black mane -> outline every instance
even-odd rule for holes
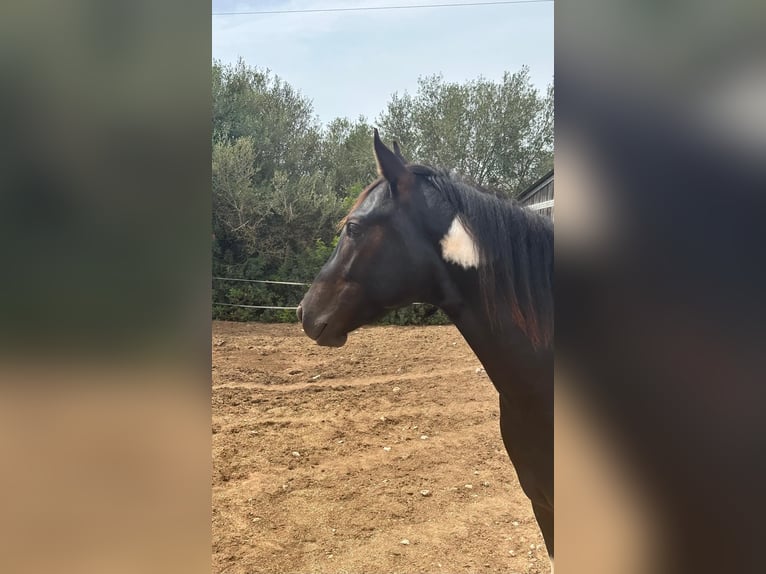
[[[554,234],[552,221],[497,193],[474,186],[445,171],[419,165],[409,165],[412,172],[427,179],[440,193],[441,197],[450,204],[478,246],[481,259],[479,274],[482,296],[490,317],[496,316],[494,307],[498,301],[509,304],[515,322],[529,337],[535,346],[546,347],[552,345],[554,316],[553,275]]]

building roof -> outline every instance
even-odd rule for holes
[[[548,180],[552,180],[554,175],[554,170],[552,169],[544,175],[533,183],[516,197],[516,200],[522,202],[527,199],[535,193],[538,189],[542,187],[550,181]]]

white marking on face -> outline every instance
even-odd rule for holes
[[[553,558],[550,558],[551,566],[551,574],[554,574],[554,562]]]
[[[473,267],[478,268],[480,261],[479,252],[471,236],[456,216],[453,220],[449,229],[445,236],[441,239],[440,244],[442,248],[442,255],[445,261],[451,262],[461,266],[466,269]]]

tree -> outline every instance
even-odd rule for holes
[[[456,170],[479,185],[497,188],[512,196],[519,193],[553,166],[553,90],[551,86],[543,97],[531,83],[527,67],[518,72],[505,73],[501,82],[497,83],[482,78],[462,84],[447,82],[439,75],[420,78],[416,95],[394,95],[378,122],[388,139],[398,139],[408,159]]]
[[[231,249],[238,248],[250,248],[255,244],[265,213],[260,208],[264,198],[254,187],[254,182],[257,171],[255,164],[255,151],[252,139],[248,137],[242,137],[232,142],[220,141],[213,143],[212,159],[213,229],[217,240]]]
[[[335,236],[335,224],[343,215],[343,184],[337,194],[334,186],[340,179],[350,177],[345,169],[361,156],[347,140],[363,129],[351,123],[346,130],[339,124],[334,142],[337,149],[332,153],[326,153],[322,129],[313,114],[311,102],[270,72],[249,67],[241,61],[230,67],[214,63],[212,76],[213,110],[212,190],[213,194],[213,274],[229,277],[268,279],[312,279]],[[214,291],[215,300],[236,303],[259,302],[274,305],[294,304],[294,294],[279,287],[243,283],[215,284]],[[231,308],[216,308],[216,316],[234,318],[253,317],[244,311]],[[273,320],[285,314],[265,314],[260,316]]]
[[[376,168],[371,145],[372,126],[368,124],[364,117],[360,117],[357,121],[353,122],[345,118],[338,118],[330,122],[323,132],[322,143],[322,169],[325,174],[328,188],[341,198],[355,197],[361,187],[373,181],[376,176]]]
[[[317,169],[319,160],[321,136],[321,126],[314,115],[311,102],[288,84],[266,70],[249,67],[240,59],[236,65],[223,65],[216,61],[213,65],[213,140],[232,142],[241,137],[250,137],[254,143],[255,162],[258,166],[258,181],[270,180],[277,170],[296,175],[308,175]]]

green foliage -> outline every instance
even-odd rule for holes
[[[337,245],[336,223],[347,213],[365,186],[377,177],[371,146],[372,127],[363,116],[354,121],[341,117],[322,127],[314,116],[311,101],[269,71],[250,67],[241,60],[235,65],[212,64],[213,111],[212,185],[213,197],[213,276],[229,278],[311,282]],[[398,140],[408,160],[454,168],[481,184],[501,187],[515,193],[552,166],[552,90],[543,98],[531,86],[526,69],[514,74],[506,74],[499,84],[480,79],[464,84],[446,83],[439,75],[421,79],[416,96],[394,94],[379,122],[387,138]],[[213,280],[213,301],[221,304],[295,307],[308,287]],[[284,322],[297,320],[292,310],[260,309],[213,305],[213,318],[226,320]],[[380,322],[390,324],[445,324],[449,319],[428,305],[415,305],[389,313]]]
[[[330,162],[321,152],[322,130],[314,118],[310,102],[269,72],[250,68],[241,61],[233,66],[213,65],[213,240],[214,274],[229,277],[245,277],[310,281],[319,267],[314,263],[302,268],[297,262],[313,251],[318,239],[327,244],[333,240],[335,223],[342,217],[345,197],[329,187],[327,173],[321,168]],[[263,305],[293,305],[297,301],[286,302],[286,296],[272,288],[259,291],[250,290],[245,298]],[[273,313],[215,308],[214,315],[235,318],[244,314],[272,317]],[[216,301],[236,302],[241,292],[216,292]],[[297,275],[288,275],[285,271],[290,264]]]
[[[415,304],[403,308],[392,310],[378,322],[379,324],[390,325],[441,325],[450,324],[449,318],[440,310],[430,305],[422,304]]]
[[[406,156],[419,162],[453,169],[479,185],[493,187],[511,196],[518,194],[549,170],[553,164],[553,87],[543,97],[532,85],[527,67],[513,74],[506,72],[499,84],[482,78],[463,84],[447,82],[439,75],[420,78],[417,93],[413,96],[407,93],[394,95],[379,119],[379,123],[387,138],[397,138]]]
[[[364,186],[373,181],[377,174],[371,143],[372,126],[367,123],[361,116],[356,122],[352,122],[345,118],[339,118],[332,121],[323,132],[322,157],[322,168],[325,174],[328,188],[333,191],[340,197],[349,197],[353,192],[355,198]]]
[[[236,65],[224,66],[217,62],[213,64],[213,141],[233,142],[242,137],[250,137],[255,143],[255,158],[258,168],[255,184],[270,180],[278,169],[293,175],[306,175],[314,172],[319,167],[321,128],[313,113],[311,102],[279,78],[268,71],[249,67],[241,59]]]

